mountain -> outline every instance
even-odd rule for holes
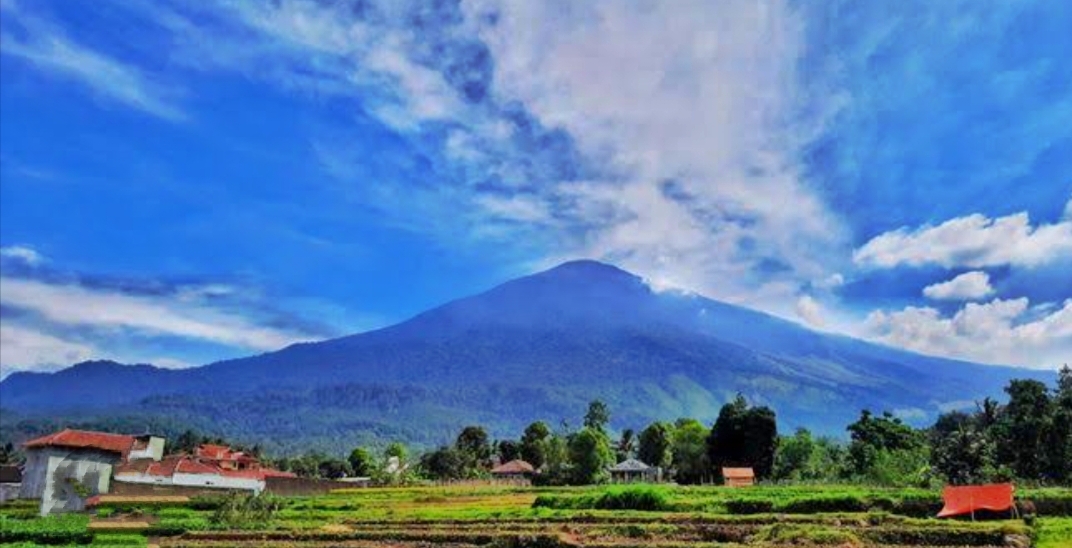
[[[690,416],[712,422],[722,404],[738,392],[777,411],[782,430],[804,425],[821,433],[840,434],[862,409],[891,410],[918,421],[931,420],[939,410],[988,396],[998,396],[1010,378],[1034,378],[1051,382],[1054,374],[930,357],[810,330],[795,323],[693,294],[654,291],[640,278],[616,267],[592,261],[578,261],[505,283],[480,295],[454,301],[391,327],[320,342],[293,345],[278,351],[184,370],[166,370],[147,365],[126,366],[110,362],[86,362],[56,373],[14,373],[0,383],[0,400],[5,408],[25,417],[113,418],[117,416],[166,418],[241,440],[259,441],[279,451],[301,450],[310,445],[337,451],[376,439],[401,439],[420,444],[446,442],[463,424],[487,424],[495,435],[516,436],[529,421],[543,419],[555,424],[566,418],[576,424],[588,401],[599,397],[610,404],[614,426],[640,428],[652,420]]]

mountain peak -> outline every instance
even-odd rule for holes
[[[538,276],[563,277],[578,278],[584,281],[598,282],[616,279],[630,282],[641,281],[640,277],[616,266],[591,259],[579,259],[565,262],[535,275]]]

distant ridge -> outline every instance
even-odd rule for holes
[[[282,449],[311,445],[339,451],[361,440],[387,437],[425,444],[444,441],[462,424],[485,423],[498,435],[516,435],[530,420],[576,420],[587,401],[598,396],[610,403],[616,427],[640,427],[652,420],[691,416],[711,422],[722,404],[737,393],[776,409],[783,430],[802,425],[822,433],[841,434],[862,408],[894,410],[916,420],[929,420],[944,406],[999,395],[1010,378],[1036,378],[1050,383],[1053,373],[928,357],[840,336],[819,333],[780,318],[692,294],[653,291],[639,276],[601,262],[578,260],[504,283],[484,293],[453,301],[387,328],[185,370],[160,369],[149,365],[126,366],[110,362],[85,362],[52,374],[14,373],[0,383],[0,402],[21,416],[164,416],[222,434]]]

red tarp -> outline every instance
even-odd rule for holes
[[[1011,509],[1013,505],[1014,486],[1010,483],[998,484],[974,486],[949,486],[945,487],[942,494],[944,506],[937,517],[944,517],[968,514],[978,510],[1007,511]]]

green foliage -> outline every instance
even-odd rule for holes
[[[620,462],[627,460],[635,455],[637,450],[637,440],[633,429],[629,428],[623,430],[621,435],[615,446],[616,460]]]
[[[1043,383],[1032,380],[1013,380],[1005,389],[1010,398],[996,425],[997,435],[997,448],[999,464],[1008,465],[1018,477],[1028,479],[1042,479],[1046,460],[1045,443],[1045,433],[1050,428],[1052,408],[1048,390]]]
[[[80,514],[65,514],[41,518],[24,520],[11,518],[5,515],[0,515],[0,544],[26,542],[32,545],[47,545],[88,544],[92,539],[92,534],[87,531],[88,516]]]
[[[348,461],[335,458],[326,458],[319,463],[317,467],[319,477],[329,479],[338,479],[352,475],[352,470]]]
[[[667,468],[671,463],[672,459],[671,446],[673,434],[673,426],[663,422],[654,422],[642,431],[639,438],[638,459],[650,466]]]
[[[752,467],[758,478],[768,478],[772,472],[777,441],[777,427],[775,413],[768,407],[750,407],[739,393],[734,401],[723,406],[707,440],[707,448],[709,459],[716,472],[725,466]]]
[[[682,418],[678,420],[675,425],[671,449],[671,465],[675,472],[675,481],[680,484],[691,484],[700,483],[706,475],[710,474],[710,466],[706,449],[707,430],[698,420]]]
[[[606,433],[606,428],[610,421],[610,412],[608,406],[602,400],[593,400],[589,405],[584,418],[584,427],[601,432]]]
[[[466,473],[465,468],[466,464],[465,459],[455,447],[442,446],[434,451],[425,454],[421,457],[420,466],[424,474],[431,478],[445,481],[463,479]]]
[[[835,442],[827,438],[814,438],[808,430],[800,428],[793,435],[780,438],[776,453],[773,474],[774,479],[783,480],[812,482],[819,481],[834,481],[838,476],[843,466],[844,452],[843,448]]]
[[[466,426],[459,434],[454,445],[454,449],[463,461],[463,472],[465,477],[478,477],[487,470],[492,451],[488,435],[484,427],[474,426]]]
[[[571,472],[572,483],[582,485],[604,483],[609,479],[608,468],[614,464],[614,455],[606,434],[594,428],[586,427],[572,436],[569,442],[569,459],[572,467]]]
[[[348,458],[348,462],[353,474],[358,477],[367,477],[372,475],[375,468],[374,459],[371,453],[365,448],[359,447],[352,450]]]
[[[512,440],[507,439],[503,440],[499,440],[495,446],[495,451],[501,462],[509,462],[521,458],[521,447],[519,442]]]
[[[930,480],[929,450],[924,435],[888,412],[878,417],[873,416],[870,411],[864,409],[859,420],[847,427],[852,439],[848,450],[846,471],[850,476],[859,480],[876,484],[893,486],[924,485]]]
[[[526,427],[521,439],[520,446],[521,458],[528,462],[534,467],[538,469],[543,465],[545,461],[546,443],[551,434],[550,429],[547,424],[541,421],[537,421]]]
[[[232,493],[225,498],[209,519],[209,523],[215,527],[229,529],[252,529],[265,528],[273,517],[283,506],[283,501],[277,497],[269,494],[252,495]]]

